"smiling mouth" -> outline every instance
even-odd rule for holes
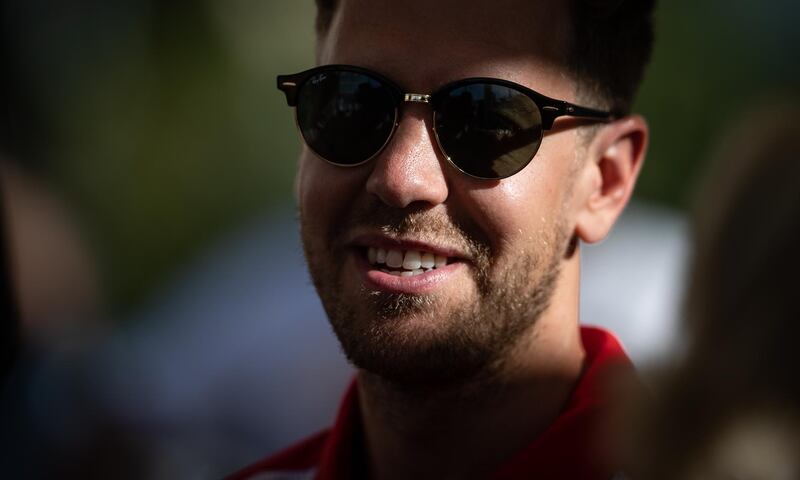
[[[416,250],[388,249],[376,247],[369,247],[364,250],[368,263],[374,266],[384,273],[397,276],[413,276],[420,275],[445,266],[452,260],[447,257],[424,251]]]

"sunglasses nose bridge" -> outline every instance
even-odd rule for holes
[[[403,100],[403,104],[408,103],[415,104],[427,104],[433,108],[432,96],[428,94],[414,93],[405,93],[402,98]],[[436,149],[449,161],[451,160],[444,151],[438,137],[435,126],[435,113],[431,111],[430,128]],[[396,121],[399,122],[399,117]]]
[[[431,95],[416,93],[405,93],[403,97],[403,102],[420,103],[424,103],[428,104],[431,103]]]

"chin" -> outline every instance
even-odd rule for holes
[[[396,384],[411,386],[438,386],[469,381],[502,355],[507,345],[507,335],[492,326],[490,322],[481,322],[482,315],[475,313],[480,309],[468,303],[466,308],[449,312],[432,296],[414,296],[382,293],[377,295],[369,295],[367,302],[326,305],[333,328],[347,357],[356,367]],[[360,305],[356,309],[344,305]]]

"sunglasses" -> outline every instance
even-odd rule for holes
[[[332,164],[340,166],[357,166],[367,162],[379,154],[389,142],[399,123],[402,108],[406,102],[428,103],[432,106],[434,136],[441,151],[452,166],[469,176],[481,179],[502,179],[518,173],[531,161],[540,146],[544,132],[551,129],[556,118],[563,116],[609,121],[616,117],[610,112],[597,110],[550,98],[517,83],[495,78],[469,78],[448,83],[430,94],[407,93],[386,77],[363,68],[344,65],[325,65],[296,74],[277,76],[278,88],[285,93],[288,105],[296,108],[297,125],[306,144],[318,156]]]

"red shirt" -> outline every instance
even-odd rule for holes
[[[504,463],[490,478],[494,480],[507,479],[554,479],[609,480],[616,470],[597,448],[599,431],[610,410],[611,405],[604,387],[609,374],[633,374],[633,367],[617,339],[607,331],[592,327],[581,327],[581,336],[586,355],[584,370],[564,409],[550,426],[527,446]],[[334,425],[331,429],[321,432],[273,456],[263,460],[230,476],[227,480],[255,480],[302,479],[335,480],[352,478],[352,462],[355,439],[359,437],[360,419],[357,390],[354,382],[345,395]]]

